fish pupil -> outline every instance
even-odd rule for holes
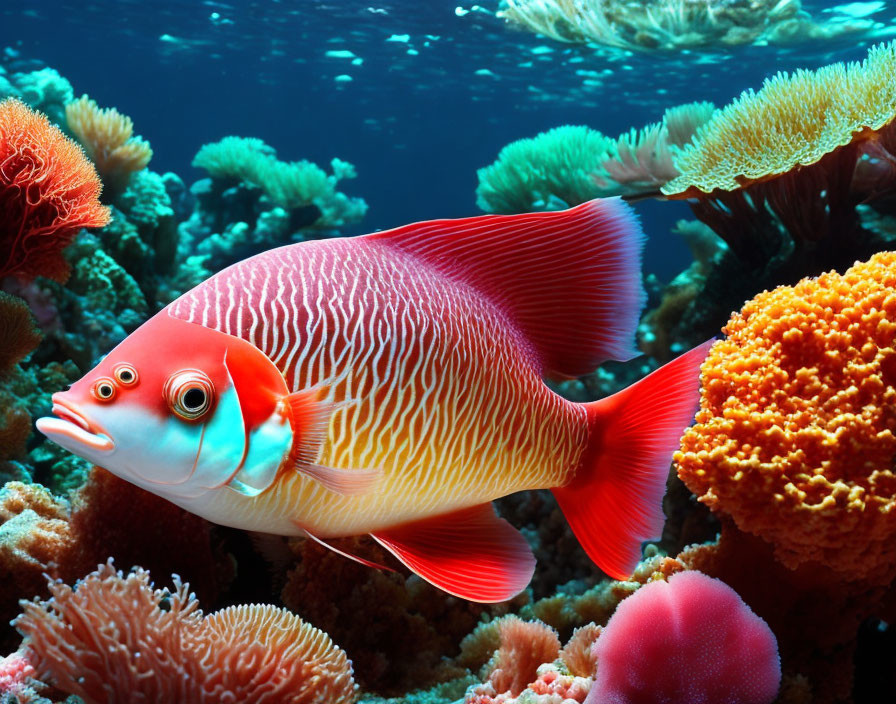
[[[187,410],[194,411],[200,409],[205,404],[206,398],[204,390],[197,388],[191,388],[184,394],[183,401],[184,406]]]
[[[112,396],[113,390],[111,386],[107,384],[104,384],[99,387],[99,394],[104,398],[108,398]]]

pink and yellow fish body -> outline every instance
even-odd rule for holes
[[[508,599],[527,585],[535,565],[531,550],[518,531],[494,514],[490,501],[521,490],[552,488],[581,543],[598,565],[614,577],[628,576],[639,558],[641,542],[658,536],[662,526],[661,501],[672,451],[695,409],[699,366],[706,350],[697,348],[613,397],[589,404],[570,403],[550,390],[542,379],[586,374],[602,361],[635,356],[630,344],[642,302],[639,267],[640,229],[626,206],[617,200],[594,201],[563,212],[425,222],[367,236],[308,242],[272,250],[227,268],[175,301],[127,338],[84,378],[54,397],[54,417],[39,420],[39,429],[62,446],[212,521],[240,528],[287,535],[306,534],[317,540],[369,533],[419,575],[449,592],[481,602]]]

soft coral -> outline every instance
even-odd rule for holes
[[[0,279],[11,274],[27,279],[40,275],[62,281],[68,276],[69,265],[61,255],[62,249],[70,243],[80,228],[104,226],[109,220],[109,210],[99,203],[101,184],[94,168],[79,147],[70,140],[43,115],[32,111],[19,101],[9,99],[0,103]]]

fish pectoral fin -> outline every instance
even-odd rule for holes
[[[394,572],[395,570],[389,567],[357,556],[337,548],[326,541],[316,536],[297,523],[296,524],[303,532],[306,537],[326,548],[346,558],[366,566],[385,571]]]
[[[382,469],[341,469],[314,464],[300,464],[295,468],[301,473],[319,482],[329,490],[342,495],[349,496],[366,494],[374,490],[384,475]]]
[[[535,558],[525,538],[505,520],[498,517],[491,504],[487,503],[370,534],[413,572],[440,589],[459,597],[476,602],[491,603],[509,600],[526,588],[534,572]]]

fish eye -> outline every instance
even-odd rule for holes
[[[111,378],[105,377],[101,377],[95,381],[91,391],[92,395],[98,400],[102,402],[108,402],[112,400],[116,394],[116,387],[114,382]]]
[[[126,386],[130,386],[135,385],[138,379],[136,369],[131,365],[123,362],[122,364],[116,365],[113,370],[115,377],[120,383]]]
[[[203,372],[196,370],[184,370],[171,376],[165,386],[165,399],[171,411],[180,418],[190,421],[199,420],[211,409],[214,399],[214,388],[210,379]]]

